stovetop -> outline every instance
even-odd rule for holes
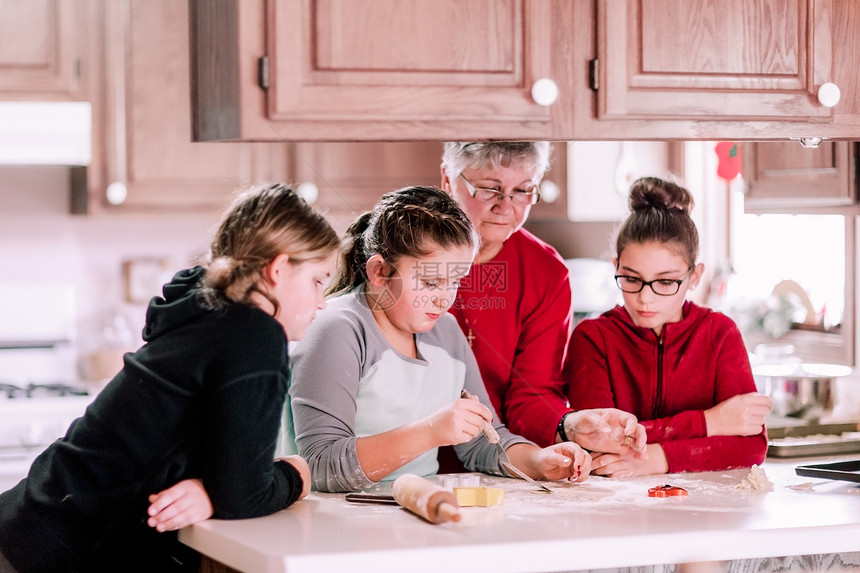
[[[0,399],[18,399],[22,400],[45,397],[85,396],[89,395],[89,391],[64,383],[57,382],[53,383],[29,383],[25,386],[0,381]]]
[[[59,437],[63,436],[73,420],[81,416],[96,396],[85,389],[64,383],[18,383],[0,382],[0,455],[24,448],[39,451]],[[2,470],[2,459],[0,459],[0,470]]]
[[[3,433],[12,425],[28,425],[59,420],[66,423],[81,415],[85,409],[95,398],[96,391],[92,391],[84,385],[71,382],[50,381],[38,382],[12,382],[3,379],[0,383],[0,443],[3,442]]]

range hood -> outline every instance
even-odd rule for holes
[[[0,102],[0,165],[53,165],[86,166],[91,162],[92,119],[91,104],[87,102]]]

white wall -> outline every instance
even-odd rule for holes
[[[168,260],[172,273],[191,264],[194,258],[207,252],[210,235],[217,222],[210,216],[163,214],[135,215],[113,214],[94,217],[69,214],[68,169],[60,167],[0,167],[0,284],[50,284],[69,283],[75,287],[79,338],[82,345],[92,343],[94,328],[108,312],[117,312],[127,318],[130,328],[138,338],[143,324],[145,305],[127,303],[123,299],[122,261],[135,258],[163,258]]]

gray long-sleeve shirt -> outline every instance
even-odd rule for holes
[[[290,349],[293,371],[286,416],[286,432],[294,439],[300,454],[309,461],[314,489],[321,491],[348,491],[369,488],[375,483],[361,470],[356,451],[356,438],[382,433],[426,417],[458,398],[464,388],[492,409],[473,354],[455,319],[445,314],[429,332],[416,334],[417,358],[406,357],[394,350],[384,337],[367,304],[362,288],[329,301],[327,308],[320,312],[303,340]],[[504,475],[495,447],[481,435],[470,441],[454,447],[468,470]],[[383,480],[392,480],[404,473],[431,475],[438,471],[437,452],[435,448],[388,474]],[[515,443],[531,443],[507,430],[494,412],[494,426],[499,433],[504,449]]]

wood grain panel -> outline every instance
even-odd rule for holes
[[[807,29],[802,24],[806,19],[806,3],[802,0],[721,0],[717,2],[679,2],[672,0],[644,0],[640,3],[642,47],[640,72],[645,73],[674,73],[699,75],[722,74],[751,75],[792,75],[805,74],[805,50],[798,50],[798,46],[806,46]],[[682,30],[679,34],[666,33],[670,30]]]
[[[208,185],[235,178],[239,170],[239,143],[191,145],[188,39],[188,9],[184,3],[167,1],[133,0],[129,2],[129,21],[135,24],[128,26],[128,37],[126,65],[126,110],[128,121],[128,151],[129,179],[154,182],[188,178],[188,173],[194,173],[198,181],[193,185]]]
[[[437,142],[355,142],[347,143],[330,142],[326,143],[299,143],[294,146],[295,159],[293,172],[298,183],[308,181],[315,183],[319,190],[319,199],[314,206],[325,212],[337,230],[341,233],[357,215],[372,208],[384,193],[410,185],[422,185],[439,186],[441,180],[440,165],[443,144]]]
[[[530,97],[531,84],[539,78],[551,77],[550,3],[536,0],[473,1],[441,0],[403,3],[390,0],[361,0],[348,2],[303,0],[289,3],[273,2],[267,4],[271,84],[268,92],[267,119],[279,121],[296,120],[395,120],[416,121],[484,118],[486,122],[505,121],[550,121],[550,109],[536,104]]]
[[[600,62],[600,85],[598,97],[598,116],[608,118],[695,118],[700,120],[734,118],[775,118],[807,121],[811,119],[830,120],[834,111],[819,104],[816,94],[821,83],[833,81],[832,0],[705,0],[693,3],[668,0],[598,0],[598,58]]]
[[[82,7],[73,0],[0,0],[0,92],[74,96],[78,86],[76,68],[77,62],[81,55],[80,38],[81,17],[75,11],[83,12]]]
[[[830,207],[854,204],[857,197],[856,180],[854,176],[856,147],[854,143],[824,141],[817,149],[804,148],[796,142],[773,142],[748,144],[743,148],[744,174],[747,184],[745,207],[749,212],[779,212],[786,209],[790,212],[801,207]]]
[[[11,0],[0,0],[0,67],[25,68],[52,68],[57,66],[59,53],[58,46],[60,27],[57,1],[48,0],[30,0],[26,2]]]
[[[285,144],[219,143],[196,143],[192,141],[190,90],[189,25],[189,5],[173,0],[111,0],[105,4],[107,37],[106,46],[107,75],[105,145],[100,151],[105,155],[105,181],[90,187],[92,205],[115,211],[132,211],[136,210],[221,212],[236,190],[253,184],[283,180],[286,174],[287,150]],[[106,204],[105,187],[112,182],[124,182],[128,191],[127,201],[117,206]]]
[[[514,0],[471,0],[467,2],[440,2],[436,0],[413,0],[405,3],[400,0],[317,0],[313,14],[314,30],[313,42],[317,70],[359,70],[427,72],[477,72],[510,73],[518,67],[515,56],[521,52],[522,32]]]

